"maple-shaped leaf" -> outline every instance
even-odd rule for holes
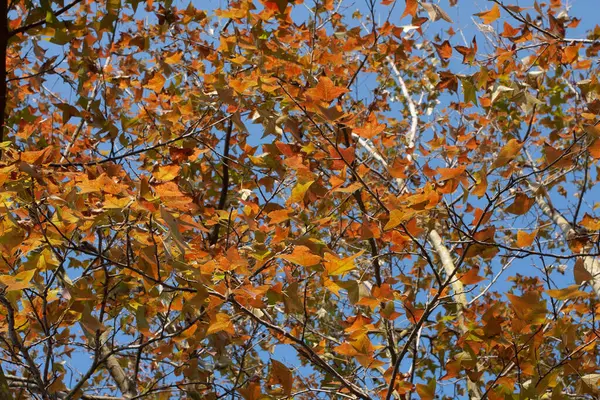
[[[35,269],[23,271],[13,276],[11,275],[0,275],[0,285],[2,285],[7,292],[14,291],[20,291],[28,288],[32,285],[30,283],[36,271]]]
[[[284,13],[285,12],[289,2],[288,0],[269,0],[265,2],[265,6],[270,9],[276,10],[280,13]]]
[[[526,231],[519,230],[517,233],[517,238],[516,243],[518,247],[523,248],[531,246],[536,236],[537,236],[537,229],[530,233],[524,232]]]
[[[502,37],[511,38],[515,36],[520,32],[520,28],[514,28],[509,24],[506,22],[504,22],[503,27],[503,31],[501,35]]]
[[[560,300],[566,300],[575,298],[580,297],[586,297],[589,295],[584,292],[579,290],[580,285],[576,284],[562,289],[549,289],[545,291],[549,296],[555,299]]]
[[[463,63],[465,63],[470,64],[474,62],[476,54],[477,54],[477,44],[476,39],[474,36],[472,43],[472,47],[460,46],[455,46],[455,48],[459,53],[463,55]]]
[[[506,294],[518,319],[528,324],[539,324],[545,322],[547,312],[546,301],[541,298],[539,293],[531,291],[519,296],[508,293]]]
[[[325,254],[324,266],[329,276],[341,275],[356,268],[354,260],[363,254],[365,250],[361,250],[361,251],[351,256],[344,258],[339,258],[334,255],[330,253]]]
[[[420,398],[424,400],[432,400],[436,397],[435,393],[436,389],[436,380],[434,379],[430,379],[427,385],[423,384],[420,384],[420,383],[416,385],[416,390]]]
[[[516,139],[510,139],[507,144],[503,146],[493,163],[491,169],[494,169],[502,167],[506,165],[511,161],[518,156],[523,146],[523,143]]]
[[[290,196],[288,200],[292,203],[298,203],[302,202],[307,191],[314,182],[313,180],[303,183],[297,183],[295,187],[293,188]]]
[[[432,3],[426,3],[421,3],[423,7],[427,12],[431,21],[436,21],[442,19],[449,23],[453,23],[452,19],[449,16],[441,7],[436,4]]]
[[[353,129],[353,132],[364,138],[369,139],[377,135],[385,130],[386,125],[379,123],[375,114],[370,114],[367,121],[361,128],[357,128]]]
[[[325,76],[321,76],[319,80],[318,84],[314,87],[307,90],[306,95],[315,101],[320,101],[324,102],[329,103],[337,98],[343,94],[349,92],[348,88],[335,86],[335,85],[331,79]]]
[[[206,333],[208,335],[223,331],[228,333],[232,335],[235,334],[234,328],[230,318],[227,314],[223,313],[218,313],[211,317],[209,326]]]
[[[260,383],[254,381],[250,381],[245,387],[237,389],[237,390],[242,396],[245,400],[260,400],[265,398],[261,391],[261,387]],[[205,397],[200,397],[203,398]]]
[[[279,389],[271,389],[270,392],[271,394],[275,394],[283,396],[290,396],[293,386],[293,375],[291,370],[281,362],[272,359],[271,362],[269,374],[269,378],[267,384],[271,386],[277,385],[282,387]]]
[[[160,72],[156,71],[151,79],[147,82],[145,86],[149,89],[150,89],[157,93],[161,92],[164,86],[164,84],[166,80],[165,78]]]
[[[500,10],[499,5],[495,4],[492,9],[484,12],[473,14],[477,16],[478,16],[482,19],[485,24],[490,24],[496,20],[500,17]]]
[[[411,209],[406,210],[397,209],[390,211],[389,219],[383,229],[387,231],[396,227],[402,223],[407,221],[415,215],[415,211]]]
[[[174,179],[178,175],[181,168],[179,165],[167,165],[163,166],[160,166],[157,171],[153,172],[152,174],[157,180],[164,181],[170,181]]]
[[[461,167],[453,168],[439,168],[435,171],[442,176],[441,177],[440,180],[442,181],[452,179],[461,176],[465,172],[466,168],[465,166],[459,166]]]
[[[277,257],[287,261],[306,267],[312,266],[320,263],[322,259],[321,257],[312,253],[308,247],[299,245],[295,247],[292,253],[279,256]]]
[[[593,280],[594,276],[585,268],[584,261],[582,258],[578,258],[575,263],[573,273],[576,284],[580,285],[585,282],[589,282]]]
[[[473,175],[476,181],[475,187],[471,191],[472,194],[480,198],[484,196],[487,190],[488,185],[487,180],[487,171],[484,167],[474,173]]]
[[[476,284],[480,282],[485,279],[485,278],[479,275],[479,268],[471,268],[468,272],[460,276],[459,279],[464,285],[471,285]]]
[[[452,46],[451,46],[449,41],[447,40],[440,44],[433,43],[440,58],[445,61],[446,60],[450,59],[452,55]]]
[[[520,192],[515,195],[515,199],[513,203],[508,207],[507,207],[505,211],[516,215],[523,215],[527,213],[535,202],[535,199],[528,197],[525,193]]]
[[[591,231],[596,231],[600,230],[600,219],[592,217],[587,212],[582,219],[579,224]]]
[[[401,19],[408,15],[411,15],[412,17],[416,17],[418,10],[418,1],[416,0],[406,0],[406,6],[404,11],[400,18]]]

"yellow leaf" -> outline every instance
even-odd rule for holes
[[[296,184],[296,185],[293,189],[291,194],[289,200],[292,203],[299,203],[303,201],[306,192],[314,182],[315,181],[309,181],[303,184],[299,183]]]
[[[158,180],[163,181],[170,181],[174,179],[178,175],[181,168],[179,165],[166,165],[161,167],[156,171],[151,174]]]
[[[36,271],[35,269],[30,269],[32,270],[23,271],[19,273],[14,276],[8,275],[0,275],[0,283],[6,286],[5,291],[18,291],[31,287],[30,282],[34,275]]]
[[[182,52],[177,52],[169,56],[164,59],[165,63],[170,64],[174,64],[178,63],[181,59],[183,54]]]
[[[154,75],[148,82],[145,86],[146,86],[146,88],[150,89],[158,93],[163,89],[164,84],[166,80],[164,76],[159,72],[156,72]]]
[[[521,150],[524,144],[515,139],[511,139],[507,144],[503,146],[498,155],[496,159],[492,165],[492,169],[499,168],[505,166],[517,156]]]
[[[499,7],[496,3],[493,8],[490,10],[483,12],[474,14],[480,17],[483,21],[486,24],[490,24],[496,20],[500,17],[500,11]]]
[[[545,291],[549,296],[558,300],[565,300],[574,298],[578,297],[587,296],[586,293],[579,290],[579,285],[572,285],[568,287],[563,289],[550,289]]]
[[[235,332],[229,316],[224,313],[217,313],[211,320],[206,334],[208,335],[223,331],[233,335]]]
[[[323,277],[323,286],[333,293],[339,296],[339,293],[342,288],[334,281],[324,274]]]
[[[476,184],[474,188],[471,192],[474,196],[475,195],[480,198],[484,196],[487,190],[488,185],[487,180],[487,172],[484,167],[481,170],[475,171],[474,176],[476,180]]]
[[[291,254],[286,254],[277,257],[299,265],[306,267],[312,266],[317,264],[321,262],[321,257],[312,253],[308,247],[304,246],[296,246]]]
[[[329,253],[325,254],[325,259],[324,266],[329,276],[341,275],[347,272],[356,268],[354,261],[357,257],[361,256],[364,252],[364,249],[358,253],[354,255],[341,259],[336,256]]]
[[[411,210],[406,211],[404,210],[395,209],[390,212],[390,217],[387,223],[384,228],[386,231],[394,228],[402,223],[408,221],[413,215],[414,217],[415,212]]]
[[[129,204],[133,202],[133,199],[130,197],[124,197],[120,198],[110,195],[106,195],[104,200],[103,207],[106,209],[119,209],[121,210],[127,208]]]

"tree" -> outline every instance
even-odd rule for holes
[[[472,9],[456,1],[372,0],[353,5],[337,0],[232,0],[218,7],[201,3],[75,0],[71,1],[1,1],[0,18],[0,255],[0,398],[5,399],[293,399],[597,398],[600,380],[597,316],[600,289],[598,188],[600,149],[599,27],[569,15],[569,6],[559,0],[518,6],[490,0],[472,17],[476,27],[464,29],[452,20]]]

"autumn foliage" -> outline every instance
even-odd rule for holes
[[[367,0],[354,3],[338,0],[233,0],[226,2],[54,0],[50,1],[0,0],[0,399],[87,400],[146,399],[420,399],[597,398],[600,394],[599,337],[600,256],[600,174],[600,29],[592,15],[572,15],[566,0],[476,2],[465,0]]]

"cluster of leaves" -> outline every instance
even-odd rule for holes
[[[488,9],[474,15],[473,39],[467,41],[452,17],[458,1],[368,0],[356,10],[340,0],[231,0],[221,8],[170,1],[107,0],[39,1],[13,0],[0,6],[0,396],[4,399],[264,399],[466,397],[473,399],[598,397],[600,393],[597,299],[600,295],[600,215],[597,210],[600,149],[600,26],[591,27],[583,37],[569,36],[581,23],[560,0],[518,6],[491,0]]]

